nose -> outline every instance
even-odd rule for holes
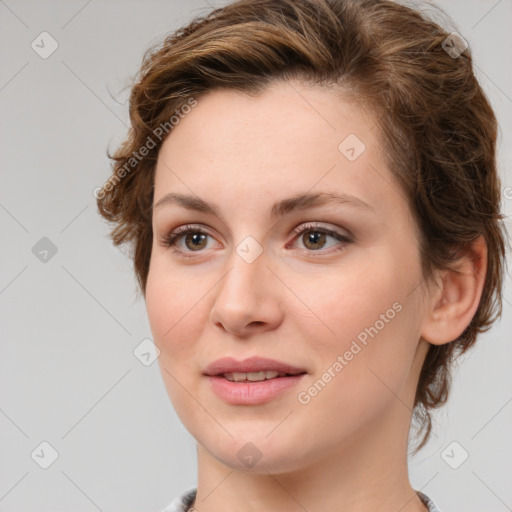
[[[239,337],[246,337],[252,334],[274,329],[281,323],[284,298],[280,296],[282,285],[273,272],[267,267],[268,262],[264,252],[254,261],[248,262],[234,250],[233,254],[228,263],[228,270],[214,289],[214,302],[210,314],[210,320],[215,326]]]

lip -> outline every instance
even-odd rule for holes
[[[272,359],[255,356],[242,361],[238,361],[230,356],[216,360],[207,367],[204,373],[208,380],[212,390],[221,399],[231,405],[253,405],[265,403],[275,398],[280,394],[296,385],[307,373],[305,369]],[[260,371],[276,371],[291,374],[286,376],[260,381],[252,381],[236,382],[225,379],[222,374],[237,372],[244,373]]]
[[[242,361],[238,361],[231,357],[225,357],[217,360],[209,364],[204,372],[205,376],[218,376],[223,374],[236,372],[243,373],[265,371],[275,371],[292,374],[298,374],[307,373],[305,369],[272,359],[255,356],[246,359]]]
[[[229,381],[221,376],[207,376],[211,388],[216,395],[228,404],[235,405],[253,405],[262,404],[275,398],[280,394],[289,389],[297,385],[306,374],[300,374],[292,376],[282,377],[261,381],[251,382],[247,381],[241,382],[235,382]]]

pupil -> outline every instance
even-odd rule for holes
[[[197,249],[203,247],[200,245],[196,244],[196,242],[201,242],[200,238],[203,237],[203,242],[206,235],[199,233],[194,233],[196,234],[192,234],[187,237],[190,241],[191,238],[194,247]]]
[[[308,234],[307,237],[307,241],[306,246],[311,243],[314,244],[318,244],[321,238],[325,236],[325,234],[318,232],[310,232],[309,236]]]

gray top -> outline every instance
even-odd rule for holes
[[[186,491],[181,495],[174,499],[162,512],[187,512],[191,506],[195,499],[197,488],[193,488]],[[439,510],[431,499],[423,493],[419,491],[416,491],[418,495],[422,501],[428,508],[428,512],[440,512]],[[196,511],[195,507],[192,511]]]

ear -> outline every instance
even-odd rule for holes
[[[460,256],[451,264],[449,269],[442,269],[437,272],[437,284],[432,285],[433,289],[429,296],[428,309],[421,334],[426,341],[435,345],[440,345],[448,343],[459,337],[469,324],[478,308],[484,285],[487,266],[487,247],[483,236],[480,236],[466,248],[462,250]]]

